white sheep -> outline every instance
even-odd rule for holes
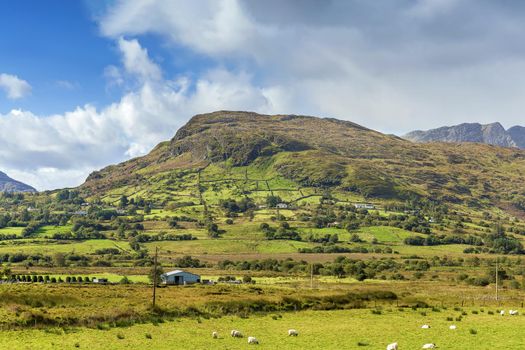
[[[212,331],[212,338],[217,339],[219,338],[219,336],[218,332],[214,331],[213,333]]]
[[[458,328],[457,327],[456,325],[450,325],[449,328],[450,330],[454,330]]]
[[[433,343],[427,343],[429,344],[424,344],[422,348],[425,349],[433,349],[438,347]]]
[[[231,334],[232,337],[238,338],[242,338],[243,336],[243,335],[240,331],[236,330],[232,330],[230,334]]]
[[[258,340],[255,337],[251,336],[249,337],[248,338],[248,344],[259,344]]]
[[[297,330],[293,329],[289,329],[288,332],[288,336],[298,336],[299,334]]]
[[[421,327],[423,329],[430,329],[430,326],[426,324]]]
[[[518,315],[518,311],[516,310],[509,310],[509,315]]]
[[[501,316],[504,316],[505,315],[505,311],[503,310],[501,310],[500,313]]]
[[[398,350],[398,343],[396,342],[394,343],[392,343],[387,346],[386,350]]]

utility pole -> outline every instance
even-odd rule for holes
[[[311,269],[310,273],[311,271],[310,276],[310,286],[312,290],[313,288],[313,263],[311,263],[311,267],[310,271]]]
[[[154,265],[153,278],[153,297],[152,303],[153,309],[155,309],[156,301],[156,296],[157,276],[157,269],[158,251],[158,247],[155,247]]]
[[[496,260],[496,268],[495,270],[496,274],[495,278],[496,284],[496,301],[500,300],[499,299],[499,295],[498,280],[498,257]]]

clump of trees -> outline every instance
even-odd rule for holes
[[[260,225],[260,229],[264,234],[265,238],[269,240],[279,240],[277,239],[286,240],[292,240],[301,241],[301,236],[295,229],[291,228],[288,222],[281,222],[278,228],[272,227],[268,223],[263,223]]]

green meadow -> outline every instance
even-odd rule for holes
[[[458,312],[450,309],[435,312],[427,311],[425,317],[420,312],[409,309],[402,311],[395,309],[384,309],[374,314],[371,309],[354,310],[290,312],[266,315],[254,315],[244,318],[226,316],[218,319],[188,318],[154,324],[141,324],[122,328],[112,328],[105,330],[82,328],[53,328],[42,330],[0,331],[0,341],[5,348],[20,349],[116,349],[144,348],[163,349],[244,349],[248,347],[246,336],[254,336],[260,341],[256,348],[270,349],[385,349],[388,344],[395,341],[399,343],[399,349],[420,349],[425,343],[435,343],[439,348],[453,350],[476,349],[484,350],[505,349],[521,349],[524,339],[520,335],[524,320],[524,316],[504,317],[487,313],[496,309],[467,309]],[[232,329],[240,330],[245,336],[243,339],[232,338],[229,334]],[[447,321],[447,317],[456,317],[463,312],[467,314],[459,321]],[[299,332],[299,337],[289,337],[286,332],[292,328]],[[211,335],[213,331],[219,332],[219,339],[213,339]],[[429,324],[431,329],[421,329],[422,324]],[[451,324],[458,325],[456,330],[448,329]]]

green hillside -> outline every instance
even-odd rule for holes
[[[146,197],[165,204],[171,202],[189,202],[200,203],[199,182],[204,196],[212,201],[225,196],[263,198],[272,192],[278,192],[288,203],[328,191],[343,197],[353,198],[388,199],[404,201],[411,198],[425,198],[439,203],[458,204],[473,208],[501,209],[519,217],[525,198],[523,190],[525,183],[525,151],[479,144],[415,144],[394,136],[385,135],[345,121],[301,116],[269,116],[252,113],[223,111],[193,117],[170,141],[159,144],[150,154],[92,173],[80,190],[90,197],[99,197],[106,201],[117,200],[121,195]],[[210,189],[215,195],[208,195]]]

